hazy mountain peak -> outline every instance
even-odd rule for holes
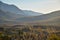
[[[2,10],[6,12],[9,12],[18,14],[26,16],[37,16],[43,14],[41,13],[38,14],[38,12],[36,12],[25,10],[25,11],[20,9],[16,6],[15,5],[11,5],[4,3],[0,1],[0,10]]]
[[[11,5],[4,3],[0,1],[0,10],[2,10],[6,12],[9,12],[19,14],[23,15],[24,14],[21,9],[17,8],[15,5]]]
[[[34,22],[39,23],[37,22],[42,23],[51,23],[49,22],[53,23],[58,23],[59,22],[60,24],[60,10],[52,12],[51,13],[42,15],[42,13],[40,13],[28,10],[22,10],[15,6],[16,5],[11,5],[3,3],[0,1],[0,19],[1,21],[0,22],[2,23],[6,22],[10,23],[17,23],[15,22],[20,23],[26,22],[26,23],[30,22]],[[38,17],[38,15],[39,15],[39,16]],[[29,17],[28,18],[28,16],[29,16]],[[8,20],[7,21],[7,19],[8,19]],[[9,22],[9,21],[10,21],[11,22]],[[56,21],[57,21],[58,22],[56,22]]]
[[[3,2],[1,1],[0,1],[1,4]]]
[[[57,13],[57,11],[60,15],[60,10],[55,11],[50,13]]]
[[[2,4],[4,4],[1,0],[0,3],[0,8]]]

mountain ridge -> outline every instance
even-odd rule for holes
[[[3,10],[4,12],[11,12],[11,13],[16,13],[16,14],[19,14],[24,16],[31,16],[31,14],[33,14],[32,16],[34,16],[35,14],[31,13],[31,14],[29,13],[28,14],[30,14],[30,15],[27,15],[27,13],[24,13],[24,11],[20,9],[16,6],[15,5],[9,5],[9,4],[7,4],[0,1],[0,10]],[[39,12],[36,12],[36,14]],[[41,14],[42,14],[42,13]],[[40,14],[39,14],[40,15]]]
[[[3,4],[1,4],[1,1],[0,4],[1,4],[0,6],[0,21],[1,23],[0,24],[4,24],[5,23],[5,24],[8,24],[9,23],[9,24],[24,24],[24,23],[27,23],[28,24],[28,23],[40,23],[40,24],[60,24],[60,10],[58,10],[47,14],[40,14],[40,15],[38,15],[39,13],[33,12],[33,11],[28,11],[28,10],[21,10],[19,13],[21,14],[13,13],[14,12],[6,11],[7,9],[4,9],[5,7],[6,6],[6,8],[8,8],[11,7],[14,10],[14,8],[9,5],[7,5],[7,6],[6,5],[4,6],[4,3]],[[2,7],[1,5],[3,5]],[[3,8],[4,10],[2,10]],[[8,10],[10,10],[9,8]],[[18,8],[17,10],[19,10]],[[10,6],[8,7],[8,6]],[[11,10],[11,11],[13,11]],[[4,8],[3,7],[4,7]],[[16,7],[15,8],[16,8]],[[15,10],[16,10],[16,9]],[[30,14],[31,13],[31,14]],[[33,13],[33,14],[32,13]],[[35,13],[35,14],[34,14]],[[37,15],[38,15],[38,16]]]

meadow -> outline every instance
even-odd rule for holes
[[[60,28],[59,30],[60,27],[59,26],[49,25],[16,25],[9,27],[10,26],[0,27],[0,40],[60,40]]]

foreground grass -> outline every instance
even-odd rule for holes
[[[48,26],[41,26],[37,25],[36,27],[36,25],[32,26],[28,25],[30,26],[21,26],[21,24],[18,28],[18,26],[15,26],[11,28],[5,28],[1,27],[0,30],[0,40],[60,40],[60,30],[56,30],[58,29],[54,27],[56,26],[53,27],[53,26],[46,27]]]

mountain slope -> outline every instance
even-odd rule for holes
[[[40,13],[28,10],[24,10],[22,11],[26,14],[25,15],[27,14],[27,16],[38,16],[43,14],[41,13]]]
[[[24,16],[17,14],[16,14],[9,12],[5,12],[1,10],[0,11],[0,19],[10,19],[8,20],[19,18]]]
[[[19,23],[15,21],[16,18],[20,18],[24,16],[20,16],[19,14],[9,13],[11,12],[5,12],[1,10],[0,11],[0,25],[6,25],[4,24],[8,25],[12,24],[10,25],[17,24]]]
[[[39,13],[39,14],[37,12],[33,12],[33,11],[24,11],[24,10],[22,10],[15,6],[15,5],[9,5],[9,4],[7,4],[0,1],[0,10],[3,10],[4,12],[11,12],[11,13],[19,14],[23,16],[37,16],[37,15],[41,15],[42,13]],[[28,14],[30,14],[28,15]],[[29,13],[28,13],[29,12]],[[36,14],[36,15],[35,15]]]
[[[10,5],[0,2],[0,25],[2,22],[2,24],[6,23],[6,24],[10,23],[11,24],[15,24],[28,23],[34,23],[47,24],[60,24],[60,9],[59,11],[55,11],[48,14],[43,14],[42,16],[40,12],[40,14],[36,12],[24,10],[20,10],[20,9],[13,5]],[[38,15],[38,16],[37,17],[37,15]]]
[[[34,23],[52,23],[52,22],[54,23],[58,23],[59,21],[60,24],[60,11],[56,11],[48,14],[46,14],[42,15],[33,17],[28,17],[18,18],[17,20],[20,22],[24,22],[29,23],[27,22]],[[58,21],[58,22],[57,22],[57,21]]]
[[[6,24],[9,23],[9,24],[33,23],[33,24],[37,24],[38,22],[39,24],[56,24],[57,25],[57,24],[60,24],[60,11],[56,11],[48,14],[40,15],[40,16],[33,16],[33,17],[31,16],[31,17],[19,17],[19,18],[12,17],[12,15],[10,16],[10,14],[8,15],[8,13],[6,13],[0,10],[0,13],[1,15],[0,15],[1,17],[0,17],[0,23],[4,24],[3,23],[6,23]],[[10,19],[11,17],[16,19]],[[5,15],[2,15],[5,14]],[[2,14],[1,13],[2,13]],[[16,16],[16,15],[15,15]],[[4,17],[5,17],[5,18]],[[10,18],[9,17],[10,17]],[[8,19],[8,20],[7,20]],[[9,19],[10,19],[10,20]]]
[[[23,11],[21,10],[14,5],[9,5],[0,1],[0,9],[4,11],[4,12],[8,12],[15,13],[23,15],[25,13],[21,12]]]

